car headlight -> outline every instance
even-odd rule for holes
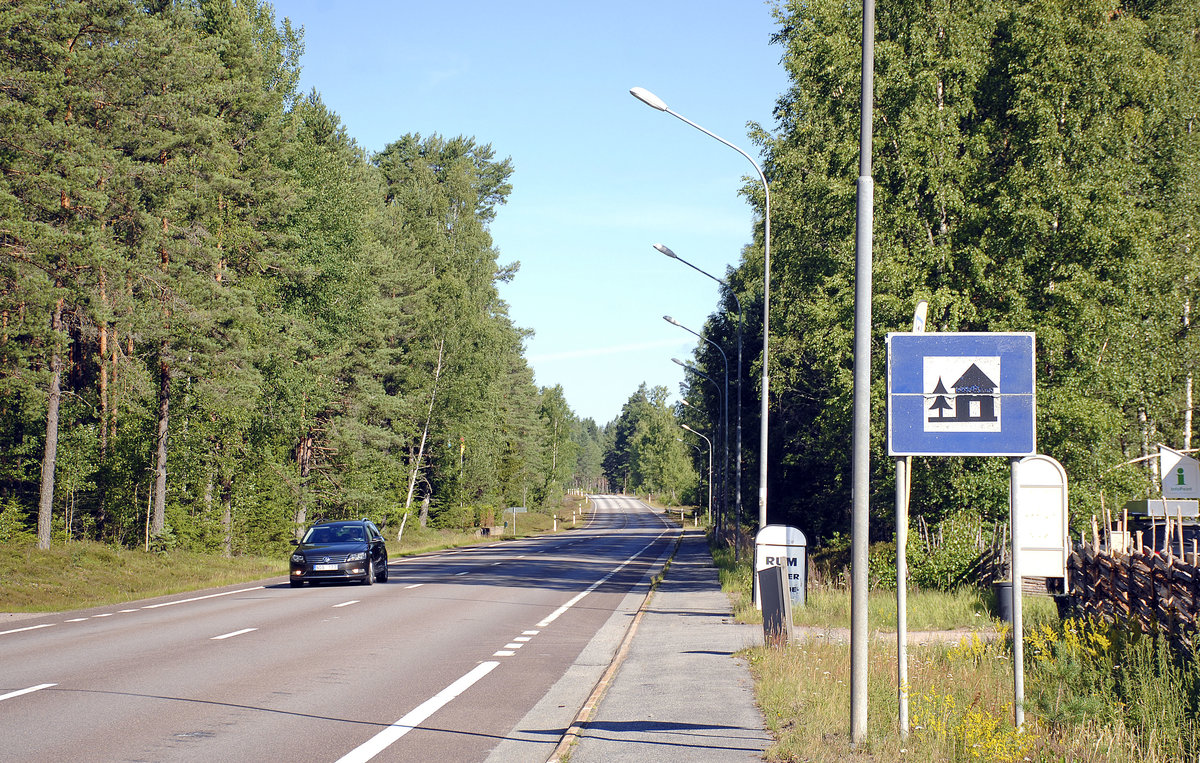
[[[350,562],[357,561],[365,561],[367,557],[366,552],[356,552],[348,555],[346,560]]]
[[[296,554],[291,555],[291,562],[299,564],[304,564],[306,560],[302,554]]]

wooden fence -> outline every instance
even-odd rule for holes
[[[1147,547],[1129,549],[1125,551],[1102,550],[1091,544],[1080,544],[1068,557],[1071,605],[1077,614],[1101,617],[1112,622],[1126,623],[1147,633],[1162,631],[1177,648],[1190,649],[1197,630],[1197,603],[1200,599],[1198,588],[1198,555],[1194,553],[1182,556],[1157,552]]]

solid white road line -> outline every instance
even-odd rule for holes
[[[52,627],[52,623],[44,624],[13,629],[4,631],[0,631],[0,635],[5,635],[22,632],[35,630],[43,628]]]
[[[258,630],[255,628],[246,628],[240,630],[217,636],[211,638],[210,640],[222,640]]]
[[[0,701],[5,700],[51,687],[58,685],[54,683],[46,683],[15,691],[0,695]]]
[[[387,728],[340,759],[337,763],[361,763],[370,760],[391,745],[484,677],[501,663],[490,661],[482,663]]]

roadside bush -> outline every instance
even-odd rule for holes
[[[473,526],[477,516],[477,508],[473,505],[444,505],[441,510],[431,517],[431,524],[434,528],[443,529],[452,529],[464,531]]]
[[[946,518],[938,525],[935,533],[931,533],[927,545],[925,540],[910,533],[906,557],[908,562],[911,581],[919,587],[943,590],[952,590],[963,585],[978,585],[976,575],[981,554],[980,543],[982,531],[982,520],[976,512],[969,510],[962,510]]]
[[[25,512],[16,500],[10,498],[0,503],[0,542],[28,542],[36,539],[36,533],[30,530],[26,523]]]
[[[929,533],[927,538],[910,530],[906,552],[910,583],[920,588],[950,591],[966,586],[978,586],[977,572],[981,555],[982,523],[978,514],[964,510],[948,517]],[[874,587],[895,590],[897,578],[895,540],[873,544],[869,552],[870,584]],[[827,562],[849,564],[847,548],[845,554],[827,554]]]
[[[869,583],[872,588],[881,588],[895,591],[897,584],[896,549],[896,541],[889,541],[870,545],[868,559]]]

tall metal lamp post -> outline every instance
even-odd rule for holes
[[[667,246],[659,243],[652,247],[661,253],[682,263],[726,287],[734,300],[738,310],[737,361],[735,372],[737,390],[736,411],[735,492],[735,526],[740,528],[742,513],[742,495],[741,486],[742,464],[742,418],[741,414],[742,400],[742,358],[743,314],[740,300],[732,287],[727,281],[716,277],[680,257]]]
[[[709,464],[708,475],[708,521],[711,525],[712,519],[712,510],[713,468],[712,447],[711,440],[685,424],[680,424],[682,428],[696,435],[705,441],[708,446],[708,460]],[[692,445],[698,449],[698,446]]]
[[[763,186],[764,194],[764,272],[762,347],[762,368],[759,469],[760,473],[759,488],[759,528],[767,526],[767,468],[768,446],[768,390],[769,386],[768,361],[770,266],[770,192],[766,177],[756,161],[744,150],[668,108],[665,102],[649,91],[640,87],[634,87],[629,92],[637,99],[657,110],[668,113],[712,138],[738,152],[753,165]]]
[[[714,379],[697,368],[677,358],[672,358],[672,362],[705,379],[714,386],[721,404],[724,421],[728,423],[727,402],[721,392],[721,387]],[[729,492],[725,489],[728,482],[728,453],[726,449],[721,471],[722,481],[721,495],[725,495]],[[717,531],[719,536],[723,534],[725,521],[725,511],[728,501],[722,500],[720,504],[721,508],[718,512],[717,525]],[[719,416],[717,424],[718,431],[721,426]],[[724,437],[727,443],[727,430]]]
[[[869,547],[870,359],[872,324],[872,251],[873,219],[872,139],[873,131],[873,80],[875,0],[863,0],[862,61],[859,174],[856,185],[856,238],[852,458],[851,556],[852,578],[851,613],[851,742],[853,747],[862,747],[866,742],[868,722],[868,565]]]
[[[724,364],[723,423],[723,452],[725,481],[722,492],[722,505],[725,519],[728,520],[728,491],[729,439],[729,366],[727,357],[723,349],[716,343],[699,333],[685,326],[670,316],[664,315],[663,320],[692,334],[710,345],[720,353]],[[737,556],[737,541],[735,536],[735,560]],[[736,517],[737,521],[740,521],[740,517]]]

